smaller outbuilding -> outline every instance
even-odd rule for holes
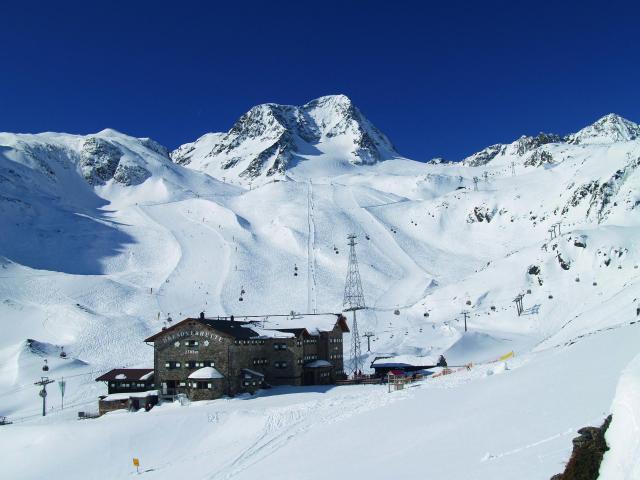
[[[429,356],[397,355],[396,356],[376,357],[371,365],[375,372],[376,377],[386,377],[388,373],[393,373],[394,375],[411,374],[422,370],[426,370],[434,368],[438,365],[438,361],[434,358]]]
[[[131,411],[136,411],[143,407],[148,411],[155,405],[158,403],[158,390],[148,390],[150,391],[138,392],[133,392],[115,393],[100,397],[99,404],[99,416],[109,412],[123,409]]]
[[[150,368],[132,369],[121,368],[119,369],[114,369],[106,373],[95,379],[95,381],[101,381],[107,384],[108,394],[135,392],[144,392],[154,388],[154,370]]]

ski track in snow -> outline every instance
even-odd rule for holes
[[[313,191],[312,180],[308,179],[308,231],[307,254],[307,265],[308,301],[307,309],[309,313],[317,311],[317,290],[316,269],[315,250],[316,246],[315,235],[315,219],[314,221],[315,210],[313,198]]]
[[[262,431],[251,445],[245,449],[226,466],[211,476],[205,477],[209,480],[228,480],[287,445],[291,440],[319,426],[326,426],[407,398],[411,395],[406,391],[400,392],[396,395],[388,395],[385,390],[373,387],[367,395],[352,395],[347,398],[320,400],[278,409],[274,412],[267,414]]]

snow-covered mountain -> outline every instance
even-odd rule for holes
[[[569,135],[566,139],[568,143],[577,144],[606,144],[630,141],[640,138],[640,125],[625,119],[618,115],[613,113],[605,116],[594,123],[582,129],[577,133]]]
[[[386,136],[367,120],[349,98],[343,95],[333,95],[318,98],[300,107],[270,103],[256,106],[243,115],[239,119],[227,133],[208,133],[194,142],[183,145],[171,153],[171,157],[176,163],[208,173],[212,176],[242,183],[259,179],[282,178],[286,173],[300,162],[325,160],[356,165],[368,165],[399,156]]]
[[[582,145],[611,144],[632,141],[640,138],[640,126],[615,114],[608,114],[586,127],[575,133],[562,137],[555,134],[541,133],[535,136],[523,136],[509,144],[495,144],[469,156],[463,160],[463,164],[469,166],[482,166],[496,159],[500,161],[506,160],[521,164],[521,159],[526,159],[525,164],[532,166],[540,166],[551,161],[548,157],[541,159],[540,155],[543,150],[539,148],[547,144],[567,144]]]
[[[603,419],[613,400],[617,412],[634,385],[640,330],[636,309],[640,307],[640,143],[634,123],[611,114],[567,138],[546,133],[487,148],[462,162],[433,161],[427,164],[398,157],[391,145],[345,97],[323,97],[302,107],[263,105],[250,110],[227,134],[208,134],[170,154],[155,142],[107,130],[88,136],[47,133],[35,135],[0,133],[0,322],[0,415],[8,415],[17,424],[0,427],[0,445],[6,453],[5,472],[11,478],[40,478],[43,470],[58,464],[67,478],[122,478],[132,473],[122,460],[138,452],[151,477],[166,478],[182,473],[187,462],[198,479],[286,475],[293,467],[301,478],[353,475],[392,479],[401,464],[404,477],[418,471],[431,478],[536,478],[549,478],[567,460],[575,430]],[[278,313],[341,310],[348,255],[346,235],[358,234],[357,250],[368,309],[359,313],[360,330],[373,332],[370,352],[362,352],[366,368],[376,355],[446,355],[451,364],[474,363],[474,368],[390,394],[376,386],[341,387],[326,391],[280,388],[257,398],[195,403],[188,408],[167,405],[139,414],[110,414],[94,422],[75,422],[76,410],[91,410],[105,387],[93,381],[98,372],[115,367],[152,365],[152,351],[142,340],[163,327],[164,319],[206,314],[265,315]],[[50,378],[68,380],[64,412],[52,384],[48,401],[53,410],[45,420],[38,420],[41,404],[34,384],[47,358]],[[316,453],[340,459],[347,445],[362,445],[362,462],[330,462],[310,471],[297,463]],[[46,434],[48,448],[39,462],[29,461],[29,445]],[[517,356],[507,363],[487,363],[512,350]],[[521,293],[525,311],[518,317],[512,300]],[[390,459],[371,447],[371,439],[384,452],[397,452]],[[614,416],[613,432],[625,432]],[[171,443],[161,434],[171,424]],[[425,463],[425,444],[435,447]],[[467,312],[469,332],[464,332],[463,310]]]

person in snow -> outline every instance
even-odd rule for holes
[[[442,355],[440,355],[437,364],[437,366],[442,367],[447,367],[447,363],[445,357]]]

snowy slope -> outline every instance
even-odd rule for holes
[[[35,436],[56,447],[48,457],[24,470],[22,457],[13,454],[9,468],[16,478],[35,478],[55,461],[61,475],[119,479],[131,473],[128,457],[141,446],[124,441],[100,459],[101,431],[143,439],[143,452],[158,479],[173,476],[185,462],[193,462],[196,478],[243,478],[263,468],[272,473],[297,467],[282,460],[295,445],[307,459],[316,450],[336,457],[338,445],[361,444],[371,478],[388,478],[396,463],[406,464],[407,475],[424,468],[436,478],[464,478],[472,470],[485,479],[522,473],[521,478],[549,478],[569,456],[571,435],[586,423],[598,423],[611,406],[619,373],[638,352],[636,315],[640,294],[640,144],[631,121],[599,121],[574,135],[525,137],[461,163],[421,163],[397,157],[390,143],[343,97],[323,97],[302,107],[258,106],[227,134],[210,134],[168,156],[159,144],[108,130],[87,136],[48,133],[36,135],[0,134],[0,312],[4,334],[0,342],[0,415],[9,415],[17,424],[0,429],[0,446],[15,453]],[[107,368],[151,365],[152,350],[141,341],[160,328],[167,317],[178,318],[199,313],[246,315],[340,310],[348,255],[346,235],[354,231],[368,309],[359,313],[360,330],[375,332],[364,366],[381,355],[446,355],[451,363],[484,362],[515,350],[516,361],[508,367],[485,364],[467,373],[390,396],[377,387],[283,390],[252,400],[222,400],[182,409],[170,405],[137,415],[111,414],[95,422],[70,422],[77,410],[92,410],[105,387],[92,380]],[[38,420],[40,401],[34,383],[44,359],[49,360],[51,378],[69,380],[63,413],[55,385],[50,386],[51,416]],[[277,173],[267,175],[278,159],[270,155],[256,171],[249,168],[272,143],[290,156]],[[166,421],[176,425],[176,449],[157,443]],[[350,470],[356,466],[344,461],[309,472],[306,478]],[[417,447],[439,442],[443,454],[430,456],[426,468]],[[83,439],[81,451],[70,449],[57,440],[71,435]],[[486,451],[478,452],[476,442],[456,443],[456,437],[482,435]],[[524,314],[517,317],[512,299],[523,293]],[[388,463],[370,445],[373,439],[390,455]],[[415,450],[395,450],[398,439],[406,439]],[[549,229],[560,221],[560,235],[552,239]],[[361,141],[367,133],[375,146],[367,150]],[[469,332],[464,334],[462,310],[467,311]],[[386,437],[367,432],[371,427],[389,432]],[[480,419],[468,434],[470,414]],[[392,403],[404,402],[402,419]],[[546,392],[558,390],[562,403]],[[236,155],[239,161],[227,167],[222,166]],[[69,468],[81,456],[88,460]]]

